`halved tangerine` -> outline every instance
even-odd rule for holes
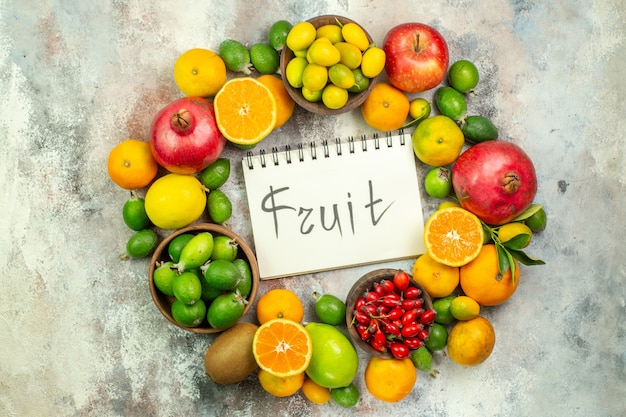
[[[304,372],[310,363],[312,352],[312,344],[310,335],[300,323],[287,319],[273,319],[263,324],[257,329],[253,341],[253,354],[260,368],[278,377],[287,377]]]
[[[445,265],[456,267],[463,266],[477,257],[483,245],[483,229],[480,221],[476,215],[462,208],[451,207],[435,211],[426,221],[424,233],[424,240],[427,253],[435,260]]]

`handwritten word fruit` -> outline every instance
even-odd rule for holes
[[[391,28],[385,36],[383,46],[386,56],[385,70],[387,74],[389,82],[397,88],[405,92],[416,93],[431,89],[440,84],[446,75],[449,60],[447,43],[443,37],[436,29],[421,23],[404,23]]]
[[[124,189],[131,190],[142,188],[150,184],[157,174],[158,169],[158,165],[151,152],[149,143],[135,139],[127,139],[114,147],[109,154],[107,165],[108,175],[114,183]]]
[[[534,166],[529,156],[516,144],[503,141],[485,141],[472,146],[460,155],[452,168],[452,181],[455,192],[462,207],[475,214],[486,223],[492,225],[500,225],[510,221],[529,207],[532,203],[537,191],[537,180]]]
[[[334,326],[322,323],[311,322],[304,327],[311,337],[312,347],[312,354],[309,365],[306,369],[306,374],[317,383],[322,386],[330,389],[344,387],[351,384],[358,370],[358,355],[354,347],[348,338]]]
[[[225,145],[226,141],[217,127],[213,104],[203,98],[195,97],[186,97],[173,101],[160,110],[153,119],[150,130],[150,145],[153,156],[160,165],[172,173],[185,174],[196,174],[214,162],[218,159]]]
[[[187,51],[180,55],[175,62],[173,74],[175,82],[183,94],[189,97],[213,97],[226,81],[227,77],[225,64],[221,57],[213,51],[201,48],[195,48]]]
[[[252,344],[255,332],[259,328],[255,324],[247,322],[240,322],[217,336],[209,346],[206,352],[204,360],[205,371],[210,380],[217,384],[233,384],[243,380],[259,368],[252,352]]]

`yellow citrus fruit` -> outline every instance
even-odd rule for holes
[[[472,319],[476,317],[480,314],[480,305],[473,299],[467,296],[461,295],[453,299],[450,304],[450,312],[455,319],[460,320],[467,320]]]
[[[428,218],[425,225],[424,238],[427,253],[435,260],[449,266],[463,266],[477,257],[483,244],[484,232],[481,222],[474,214],[462,208],[451,207],[445,209],[437,210]]]
[[[459,321],[455,323],[448,335],[447,346],[448,356],[456,363],[466,366],[472,366],[477,365],[485,361],[491,354],[495,344],[495,333],[492,325],[486,318],[479,316],[472,319],[463,321]]]
[[[286,45],[293,51],[301,51],[307,49],[312,44],[316,37],[317,31],[313,24],[307,21],[303,21],[294,25],[289,32],[286,39]]]
[[[195,97],[213,97],[225,83],[227,78],[226,65],[220,56],[214,52],[210,50],[199,48],[195,48],[187,51],[180,55],[176,61],[174,67],[174,78],[176,83],[179,88],[186,96]]]
[[[158,165],[151,152],[149,143],[134,139],[127,139],[116,146],[110,151],[107,164],[108,174],[112,181],[124,189],[131,190],[146,187],[155,177],[158,170]]]
[[[415,129],[412,136],[412,142],[415,154],[425,164],[436,167],[448,165],[453,163],[457,159],[461,152],[464,144],[464,136],[461,130],[454,120],[446,116],[439,115],[428,118],[419,123]]]
[[[412,272],[413,279],[421,285],[432,298],[441,298],[446,297],[451,294],[457,287],[459,283],[459,268],[446,265],[436,261],[426,252],[418,257],[413,267]]]
[[[431,110],[431,106],[429,101],[423,98],[416,98],[410,101],[410,105],[409,114],[412,119],[417,120],[422,120],[430,116]]]
[[[527,235],[524,242],[521,246],[522,249],[528,246],[531,240],[532,236],[532,231],[525,223],[519,222],[512,222],[503,225],[499,227],[497,231],[498,237],[502,243],[507,242],[516,237],[520,235]]]
[[[327,67],[337,64],[340,59],[340,51],[326,38],[321,38],[314,41],[308,49],[307,53],[307,57],[310,58],[310,62]]]
[[[154,225],[163,229],[172,230],[181,228],[190,224],[199,218],[205,210],[207,200],[206,189],[196,177],[191,175],[175,174],[171,173],[159,178],[149,188],[145,197],[145,207],[146,213]]]
[[[461,206],[457,202],[451,201],[444,201],[440,203],[437,209],[438,210],[439,210],[451,207],[456,207],[460,208]]]
[[[465,294],[483,306],[495,306],[503,303],[511,297],[518,287],[520,271],[518,262],[515,259],[516,267],[515,281],[512,278],[510,267],[505,274],[500,274],[496,248],[494,244],[485,244],[476,258],[472,261],[460,268],[460,284]]]
[[[316,404],[322,405],[328,403],[331,397],[331,390],[318,384],[317,384],[313,379],[306,377],[302,386],[302,391],[306,398],[310,401]]]
[[[374,78],[380,74],[383,70],[385,65],[385,60],[386,56],[384,50],[378,47],[370,47],[363,53],[362,57],[361,68],[363,75],[369,78]]]
[[[287,319],[273,319],[261,325],[257,330],[254,336],[252,348],[254,357],[260,368],[278,377],[286,377],[304,373],[310,363],[312,355],[312,342],[309,333],[300,323]]]
[[[336,24],[326,24],[317,28],[316,33],[316,39],[327,38],[331,43],[335,44],[339,42],[343,41],[343,37],[341,33],[341,27]]]
[[[264,390],[274,396],[279,397],[288,397],[298,392],[304,383],[304,373],[294,375],[285,377],[280,377],[272,374],[262,369],[258,369],[258,378],[261,385]]]
[[[304,308],[302,303],[298,296],[291,290],[283,288],[276,288],[270,290],[261,296],[257,302],[257,319],[261,325],[268,321],[274,319],[279,318],[292,320],[299,323],[304,317]]]
[[[222,134],[230,141],[239,145],[255,145],[271,133],[277,123],[277,107],[276,100],[270,89],[262,83],[251,77],[240,77],[228,80],[216,95],[214,99],[214,107],[217,125]]]
[[[277,120],[274,129],[276,129],[284,125],[292,116],[295,108],[295,102],[292,97],[288,93],[284,84],[280,78],[273,75],[267,74],[259,77],[256,79],[270,89],[275,98],[277,109]]]
[[[369,47],[370,43],[368,38],[365,32],[358,24],[351,22],[342,25],[342,35],[345,41],[353,44],[358,47],[361,51],[365,51]]]
[[[354,45],[346,42],[339,42],[334,45],[340,51],[340,63],[345,64],[349,69],[354,69],[358,68],[361,64],[362,60],[362,54],[360,50]]]
[[[306,58],[296,56],[288,62],[285,71],[285,76],[289,84],[294,88],[302,88],[303,84],[302,79],[304,71],[308,64]]]
[[[321,65],[310,63],[304,69],[302,76],[302,80],[303,86],[312,91],[322,90],[326,85],[328,81],[328,73],[327,68]]]
[[[382,131],[390,131],[398,129],[403,126],[408,116],[410,104],[407,96],[400,90],[385,82],[379,82],[374,86],[366,99],[361,106],[361,111],[365,121],[369,126]]]
[[[348,91],[333,84],[329,84],[322,90],[322,101],[327,108],[332,109],[339,109],[343,107],[347,103],[349,96]]]
[[[405,358],[401,360],[393,358],[384,358],[372,356],[366,368],[364,376],[367,390],[376,398],[387,402],[398,402],[407,396],[412,390],[417,379],[417,371],[411,359]]]

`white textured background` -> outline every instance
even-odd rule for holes
[[[347,415],[354,413],[401,416],[626,416],[626,359],[624,230],[625,179],[623,100],[625,96],[626,10],[623,1],[507,1],[449,0],[441,2],[389,1],[161,1],[0,1],[0,267],[0,415],[14,416]],[[151,118],[165,103],[180,96],[171,74],[176,56],[193,46],[215,49],[228,37],[250,44],[265,40],[268,27],[276,20],[298,21],[329,13],[344,15],[360,22],[380,45],[390,27],[414,20],[435,26],[448,40],[452,61],[464,58],[476,62],[482,77],[477,96],[468,103],[475,113],[490,116],[504,137],[522,146],[535,162],[540,184],[536,201],[546,207],[549,227],[527,248],[530,254],[544,259],[548,265],[523,268],[520,289],[506,305],[483,310],[496,329],[497,345],[489,360],[476,368],[463,368],[439,357],[439,378],[420,376],[410,397],[397,404],[385,404],[368,395],[362,379],[365,355],[356,382],[364,396],[354,410],[312,405],[299,394],[283,400],[266,395],[253,377],[233,387],[214,386],[204,375],[202,360],[212,337],[186,333],[169,324],[154,307],[147,288],[148,260],[119,261],[130,232],[121,219],[121,208],[128,195],[107,179],[106,160],[111,147],[129,137],[146,139]],[[319,138],[372,133],[358,111],[331,118],[315,116],[298,109],[290,122],[263,142],[269,147]],[[312,291],[328,291],[343,298],[354,281],[372,266],[265,282],[259,293],[277,285],[291,288],[306,300]],[[243,153],[230,147],[224,153],[236,167],[224,190],[235,202],[231,228],[251,241],[239,161]],[[438,202],[424,198],[425,215],[430,214]],[[402,261],[393,266],[410,269],[413,261]],[[307,319],[313,319],[312,303],[307,304]]]

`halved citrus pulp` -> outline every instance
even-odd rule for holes
[[[271,133],[277,122],[277,105],[273,94],[268,87],[251,77],[241,77],[228,80],[216,95],[214,99],[214,104],[217,126],[226,139],[238,145],[254,145]]]
[[[305,328],[299,323],[286,319],[274,319],[265,323],[258,328],[253,339],[253,354],[260,368],[276,376],[283,377],[291,376],[304,372],[310,363],[312,352],[312,345],[310,336]]]
[[[426,221],[424,235],[424,240],[427,253],[435,260],[445,265],[456,267],[464,265],[476,258],[480,252],[483,242],[483,229],[480,221],[476,215],[462,208],[452,207],[435,211]]]

